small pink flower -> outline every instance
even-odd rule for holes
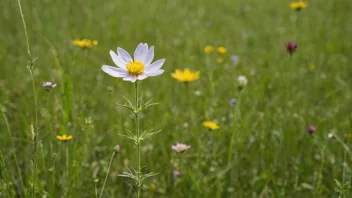
[[[287,46],[286,44],[286,49],[290,54],[291,55],[295,52],[298,47],[298,45],[294,42],[288,42]]]
[[[192,147],[182,143],[177,143],[177,144],[172,146],[172,149],[177,152],[179,152],[177,153],[183,152],[191,148]]]
[[[57,84],[53,84],[52,82],[44,82],[43,85],[44,88],[49,89],[55,88]]]
[[[310,125],[307,127],[307,131],[310,135],[314,133],[315,131],[316,133],[316,128],[312,125]]]

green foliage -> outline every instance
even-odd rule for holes
[[[3,0],[0,9],[0,105],[3,112],[0,121],[0,161],[0,192],[3,197],[30,197],[33,185],[36,197],[75,197],[95,197],[102,188],[104,179],[109,171],[103,197],[135,197],[137,171],[142,177],[142,197],[352,197],[351,186],[352,102],[351,33],[352,3],[347,0],[336,1],[332,0],[309,1],[308,7],[298,12],[291,10],[287,1],[230,0],[216,1],[171,1],[153,0],[147,1],[45,0],[22,1],[22,7],[27,26],[32,60],[28,63],[27,47],[17,1]],[[119,46],[132,52],[140,41],[155,46],[155,59],[166,58],[164,74],[143,80],[137,84],[144,99],[152,99],[159,103],[143,102],[142,97],[138,99],[140,106],[136,107],[127,98],[134,98],[134,84],[106,75],[101,69],[102,64],[113,65],[109,52]],[[170,77],[177,67],[200,71],[200,79],[185,85]],[[96,39],[100,43],[92,48],[82,49],[72,45],[72,40],[80,38]],[[37,135],[37,168],[34,181],[32,171],[34,166],[32,133],[31,128],[33,124]],[[74,137],[67,144],[67,153],[55,136],[65,133]],[[170,147],[178,142],[190,145],[190,149],[183,153],[175,153]],[[214,120],[221,127],[217,130],[210,131],[202,126],[204,120]],[[136,155],[137,145],[141,140],[142,163],[146,168],[137,169]],[[291,40],[298,44],[297,50],[291,58],[284,47]],[[137,139],[134,129],[134,116],[139,113],[141,136]],[[248,83],[240,92],[236,80],[239,75],[246,75]],[[51,81],[58,85],[49,94],[42,86],[43,81]],[[108,169],[111,152],[117,143],[121,146],[119,152]],[[36,106],[33,96],[31,76],[27,68],[28,64],[35,80]],[[212,44],[215,48],[211,54],[205,55],[203,47]],[[306,132],[307,125],[314,125],[318,130],[310,135]],[[218,46],[226,47],[227,53],[222,55],[215,52]],[[231,62],[231,55],[238,55],[239,61],[238,65]],[[231,106],[227,102],[232,98],[237,98],[237,103]],[[38,113],[38,127],[35,122],[35,105]],[[176,169],[181,174],[174,179],[173,173]],[[223,58],[223,63],[218,63],[216,58]]]

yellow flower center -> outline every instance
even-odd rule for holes
[[[137,60],[129,62],[126,66],[128,73],[133,74],[131,75],[137,76],[143,73],[145,69],[145,67],[143,63],[140,61]]]

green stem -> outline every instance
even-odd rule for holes
[[[141,154],[140,149],[140,139],[139,122],[139,115],[138,108],[139,110],[138,97],[138,81],[136,81],[135,84],[135,126],[137,137],[137,162],[138,166],[137,173],[137,198],[141,197],[140,196],[141,180],[141,167],[140,158]]]
[[[66,163],[65,174],[65,197],[69,196],[67,195],[68,193],[68,185],[69,181],[68,183],[69,177],[69,155],[67,141],[63,142],[65,143],[65,159]]]
[[[108,169],[107,174],[105,178],[101,192],[99,198],[101,198],[103,194],[104,189],[107,181],[111,166],[113,159],[116,153],[116,151],[115,149],[111,157]],[[96,193],[97,195],[97,192]]]
[[[21,174],[21,173],[18,162],[16,153],[13,140],[12,135],[12,133],[7,119],[6,115],[2,106],[0,105],[1,110],[5,121],[6,126],[10,136],[10,140],[14,154],[14,157],[16,166],[19,176],[21,184],[22,190],[24,190],[24,186],[23,181]]]

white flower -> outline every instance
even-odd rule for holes
[[[57,84],[53,84],[52,82],[44,82],[43,85],[44,88],[49,89],[55,88]]]
[[[237,81],[240,86],[244,86],[248,83],[248,79],[244,76],[239,76],[237,79]]]
[[[154,57],[154,46],[148,48],[147,44],[140,43],[137,47],[134,53],[134,60],[128,52],[121,48],[117,48],[117,54],[111,50],[110,54],[113,61],[118,67],[114,67],[106,65],[102,65],[102,70],[108,74],[114,77],[122,78],[126,81],[135,82],[138,80],[142,80],[148,77],[155,76],[162,74],[165,70],[160,69],[164,63],[166,59],[161,59],[151,63]]]
[[[177,143],[177,144],[172,146],[172,149],[177,152],[183,152],[191,148],[192,147],[182,143]]]

